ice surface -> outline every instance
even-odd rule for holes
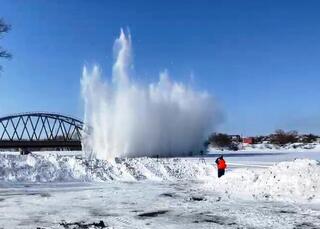
[[[75,186],[68,184],[62,186],[50,183],[46,184],[32,184],[25,187],[2,189],[0,193],[0,227],[9,228],[64,228],[59,224],[64,221],[71,223],[80,222],[91,223],[103,220],[105,224],[113,228],[235,228],[320,228],[320,212],[307,206],[270,201],[248,200],[228,198],[222,193],[218,193],[213,190],[204,189],[205,181],[197,182],[184,181],[174,182],[170,181],[156,182],[149,181],[129,182],[122,182],[114,181],[87,184]]]
[[[30,155],[4,154],[0,155],[0,227],[9,228],[63,228],[62,222],[74,224],[82,222],[84,226],[102,221],[109,227],[114,228],[320,228],[320,173],[318,160],[300,159],[277,163],[264,167],[251,161],[252,167],[247,167],[230,164],[225,176],[219,179],[216,176],[216,171],[213,158],[208,158],[204,160],[197,158],[125,158],[110,162],[99,160],[89,160],[79,156],[48,154],[42,155],[38,154]]]

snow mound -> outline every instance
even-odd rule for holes
[[[209,149],[209,154],[212,153],[216,154],[218,152],[234,152],[232,153],[249,152],[261,153],[272,152],[282,152],[282,153],[286,152],[290,153],[295,152],[314,152],[318,153],[320,150],[320,144],[319,142],[316,142],[312,143],[289,143],[281,146],[269,143],[261,143],[251,144],[243,143],[239,148],[239,150],[235,151],[220,148],[211,146]]]
[[[197,180],[201,179],[206,181],[204,187],[216,192],[222,193],[222,198],[231,197],[250,199],[260,199],[281,201],[302,202],[313,202],[320,203],[320,163],[314,160],[300,159],[288,162],[282,162],[265,169],[235,169],[227,171],[225,176],[220,179],[216,177],[215,167],[197,160],[174,158],[169,159],[141,158],[128,158],[118,159],[112,162],[96,159],[90,160],[76,156],[65,156],[52,154],[46,155],[37,155],[0,155],[0,181],[5,182],[35,182],[39,183],[54,182],[86,182],[121,181],[136,181],[147,180],[158,181]]]
[[[320,163],[314,160],[304,159],[298,159],[288,162],[282,162],[263,170],[237,169],[230,172],[220,179],[216,179],[216,181],[209,185],[215,190],[225,193],[229,196],[237,196],[249,198],[286,201],[295,202],[313,201],[320,202]]]
[[[138,158],[129,158],[119,159],[113,162],[95,159],[90,160],[74,156],[62,156],[51,154],[49,155],[0,155],[0,181],[13,182],[56,182],[95,181],[126,180],[164,180],[197,179],[205,177],[212,174],[213,170],[212,166],[206,165],[200,161],[194,162],[189,160],[177,159],[168,159]]]

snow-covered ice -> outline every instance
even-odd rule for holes
[[[314,160],[302,159],[298,159],[290,162],[281,162],[266,169],[260,170],[249,168],[241,169],[237,169],[227,174],[222,178],[208,184],[213,190],[218,191],[234,196],[240,196],[249,199],[249,198],[256,199],[269,199],[290,202],[318,203],[320,207],[320,163]]]
[[[216,170],[213,164],[214,157],[202,159],[196,158],[125,158],[111,162],[85,159],[80,156],[60,155],[46,153],[24,156],[9,154],[0,154],[0,227],[9,228],[64,228],[62,222],[73,223],[82,222],[86,224],[102,221],[109,227],[116,228],[320,228],[320,164],[315,158],[305,159],[292,159],[298,155],[287,156],[285,161],[262,165],[258,155],[257,163],[250,157],[245,158],[252,166],[239,162],[239,166],[235,163],[237,158],[242,159],[246,157],[240,154],[236,157],[226,157],[227,162],[232,162],[225,176],[220,179],[216,178]],[[278,158],[278,154],[260,157]]]

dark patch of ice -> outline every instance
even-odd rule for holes
[[[33,193],[28,193],[25,195],[30,196],[37,196],[38,195],[42,197],[48,197],[52,196],[48,193],[36,192],[31,192]]]
[[[43,197],[50,197],[52,196],[48,193],[40,193],[40,196]]]
[[[195,223],[212,223],[224,226],[230,226],[237,225],[232,218],[228,217],[215,215],[211,214],[203,213],[198,213],[200,214],[196,214],[195,217],[196,219],[192,222]]]
[[[277,213],[286,214],[296,214],[297,212],[290,210],[279,210],[281,211],[277,211]]]
[[[156,217],[160,215],[162,215],[168,212],[168,210],[159,210],[157,211],[147,212],[139,214],[137,215],[140,217]]]
[[[176,198],[180,196],[175,193],[163,193],[159,195],[161,196],[159,197],[165,197]]]
[[[309,222],[304,222],[296,224],[295,225],[293,228],[294,229],[319,229],[319,227]]]
[[[104,222],[102,220],[98,222],[100,223],[93,223],[77,222],[68,223],[65,221],[63,221],[59,224],[62,226],[66,229],[83,229],[94,228],[98,229],[101,228],[105,228],[107,227]]]
[[[205,197],[197,196],[192,196],[191,198],[190,196],[190,201],[206,201],[206,198]]]

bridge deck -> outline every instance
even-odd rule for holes
[[[14,149],[21,148],[30,148],[30,149],[34,148],[38,149],[45,148],[54,148],[52,149],[61,148],[66,148],[72,150],[80,150],[82,149],[81,144],[81,142],[76,140],[72,141],[60,141],[50,140],[34,141],[24,140],[20,141],[16,140],[1,140],[0,143],[0,149],[11,149],[16,148]]]

